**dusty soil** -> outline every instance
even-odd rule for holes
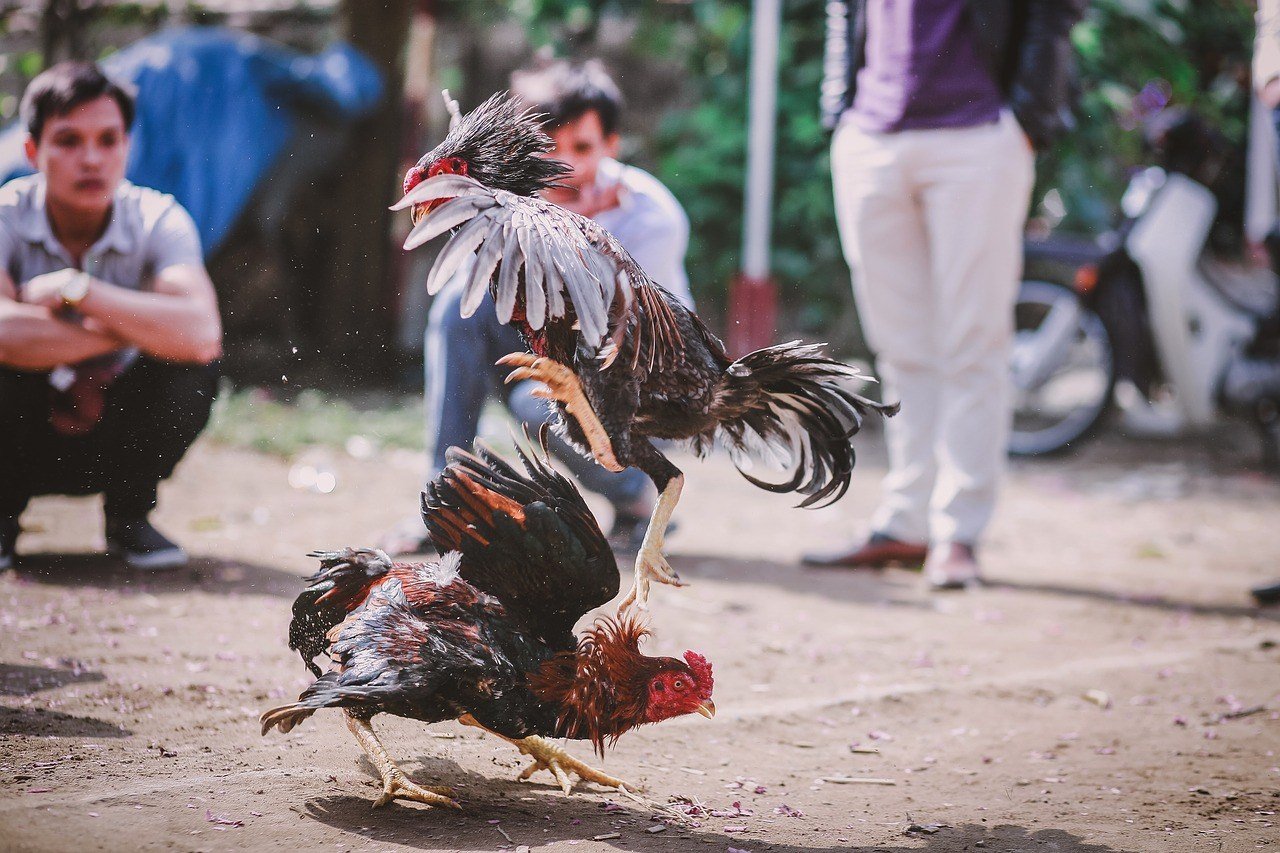
[[[324,495],[290,487],[286,462],[202,443],[166,488],[158,521],[197,554],[192,569],[164,577],[139,575],[93,553],[103,540],[95,501],[44,498],[27,513],[23,569],[0,577],[0,844],[6,850],[295,849],[377,850],[898,851],[1230,851],[1280,847],[1280,613],[1253,609],[1245,590],[1280,575],[1280,483],[1249,471],[1247,436],[1174,443],[1102,441],[1063,461],[1017,465],[984,557],[992,586],[971,593],[929,594],[913,572],[814,572],[798,567],[801,550],[850,535],[872,504],[884,461],[873,436],[851,495],[834,508],[810,513],[745,485],[722,459],[686,464],[690,479],[670,548],[689,589],[655,591],[653,652],[703,651],[715,664],[718,717],[669,722],[624,736],[602,766],[643,786],[654,801],[683,796],[694,823],[667,825],[616,794],[585,786],[567,800],[543,778],[518,785],[518,757],[509,745],[452,723],[430,727],[385,717],[379,724],[390,750],[417,779],[457,787],[467,807],[462,815],[398,804],[374,812],[375,774],[335,714],[320,714],[288,736],[259,737],[256,715],[308,683],[302,665],[284,646],[289,607],[312,548],[367,543],[415,507],[418,460],[403,451],[362,459],[333,454],[337,489]]]

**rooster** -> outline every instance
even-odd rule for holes
[[[751,483],[772,491],[804,494],[801,506],[819,506],[840,499],[849,487],[855,456],[851,441],[868,411],[894,414],[898,407],[877,404],[848,390],[868,378],[856,369],[823,356],[819,347],[793,342],[758,350],[734,361],[700,318],[645,273],[621,245],[597,223],[537,197],[569,171],[569,166],[545,155],[553,147],[537,116],[501,92],[465,116],[458,114],[446,138],[405,174],[404,196],[392,209],[410,208],[414,226],[404,245],[409,251],[455,228],[428,276],[428,291],[434,294],[470,260],[460,311],[469,317],[491,293],[500,322],[516,325],[531,352],[510,354],[498,362],[513,367],[507,382],[531,377],[546,385],[539,395],[554,401],[565,437],[610,471],[635,465],[652,479],[660,495],[636,558],[634,586],[620,608],[646,604],[651,581],[681,585],[662,552],[665,531],[684,484],[683,473],[657,449],[652,439],[688,439],[702,456],[720,439],[728,445],[741,472],[744,454],[768,455],[790,467],[783,482],[767,482],[742,472]]]
[[[393,762],[369,723],[374,714],[387,713],[431,723],[451,719],[488,730],[535,759],[519,778],[548,769],[568,796],[573,786],[570,776],[630,792],[634,787],[579,761],[545,738],[588,739],[599,754],[631,728],[685,714],[714,715],[712,665],[692,650],[682,659],[644,656],[638,648],[647,631],[636,619],[602,617],[577,638],[572,627],[584,613],[612,599],[619,590],[618,566],[605,538],[577,489],[536,455],[519,451],[525,475],[481,447],[474,456],[453,448],[449,465],[423,492],[423,519],[444,556],[429,564],[394,563],[381,551],[360,549],[313,553],[322,563],[294,604],[289,643],[318,677],[295,702],[265,712],[261,718],[263,735],[273,728],[286,732],[321,708],[342,708],[348,727],[380,773],[384,787],[375,807],[400,798],[453,809],[460,806],[449,789],[417,785]],[[312,659],[326,650],[338,667],[323,676]]]

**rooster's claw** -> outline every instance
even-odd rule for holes
[[[514,742],[522,752],[534,758],[534,763],[527,767],[517,778],[521,781],[526,781],[535,773],[541,770],[549,770],[555,777],[564,795],[570,796],[575,782],[567,775],[572,772],[582,780],[634,794],[638,790],[631,784],[589,766],[570,755],[561,748],[541,737],[532,736]]]
[[[607,470],[618,472],[625,469],[615,457],[610,438],[586,397],[579,378],[569,367],[550,358],[523,352],[513,352],[497,360],[496,365],[515,367],[503,381],[508,384],[517,380],[532,379],[542,383],[546,387],[533,392],[536,396],[562,403],[568,415],[574,418],[587,439],[593,458]]]

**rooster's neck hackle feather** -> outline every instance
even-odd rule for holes
[[[426,168],[436,161],[450,157],[459,157],[467,162],[469,176],[487,186],[525,196],[532,196],[555,184],[572,170],[565,163],[543,156],[555,146],[543,129],[541,115],[523,107],[519,101],[504,93],[497,93],[453,124],[444,141],[419,161],[419,166]]]
[[[658,672],[682,666],[679,661],[668,658],[647,657],[639,652],[640,641],[650,633],[636,618],[603,616],[581,636],[575,652],[565,652],[549,660],[529,678],[530,687],[539,698],[563,708],[557,725],[560,736],[589,739],[601,755],[607,739],[610,744],[628,730],[646,722],[649,682]]]

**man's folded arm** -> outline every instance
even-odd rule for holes
[[[49,308],[17,302],[14,283],[6,271],[0,269],[0,366],[23,371],[47,371],[64,364],[72,364],[117,350],[126,345],[120,339],[105,331],[57,318]]]

